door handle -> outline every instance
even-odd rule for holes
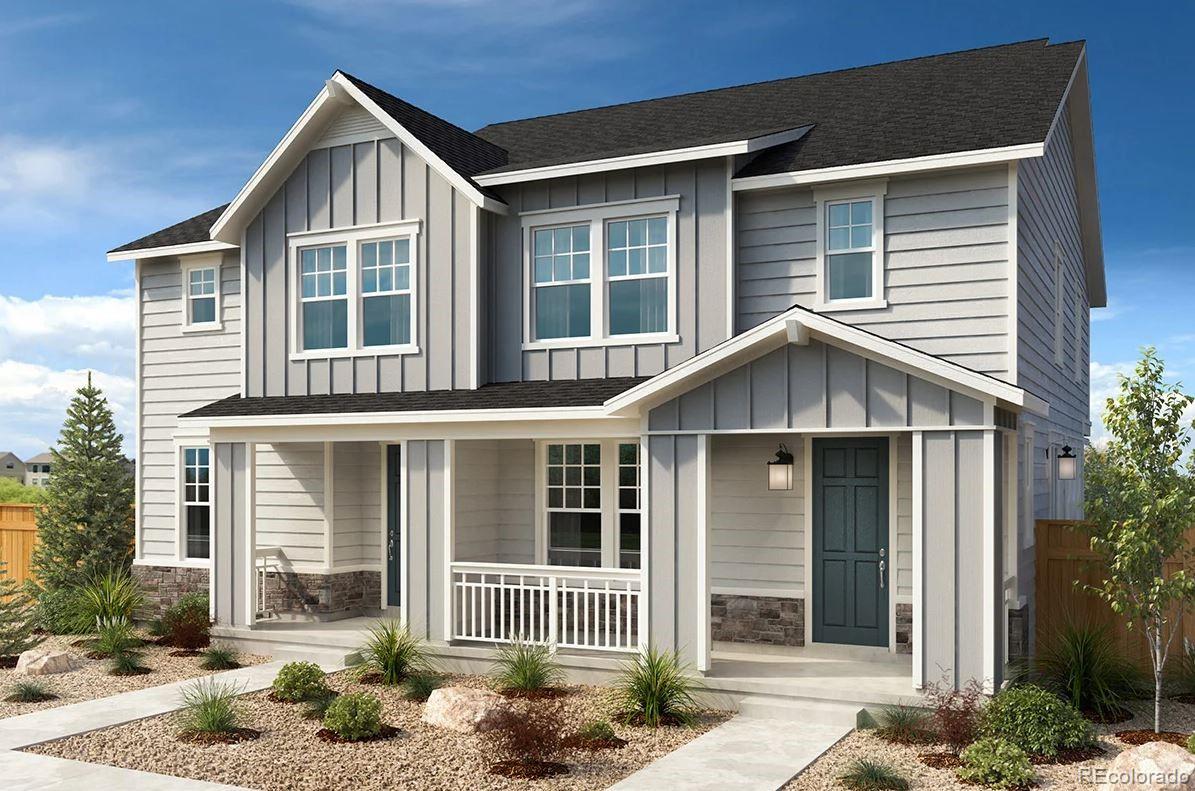
[[[879,582],[879,586],[881,590],[885,588],[885,577],[886,565],[885,561],[881,559],[878,564]]]
[[[393,552],[394,548],[394,539],[389,539],[387,546],[387,559],[393,562],[394,556]]]

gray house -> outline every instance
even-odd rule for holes
[[[48,483],[53,461],[52,452],[47,451],[36,455],[25,462],[24,482],[26,486],[45,487]]]
[[[162,602],[186,589],[211,590],[218,633],[263,651],[329,651],[378,614],[397,615],[445,656],[473,662],[514,637],[551,642],[574,670],[600,671],[647,644],[678,650],[717,687],[739,695],[797,678],[816,688],[815,660],[842,659],[850,696],[889,699],[943,677],[999,685],[1012,647],[1024,646],[1033,615],[1033,520],[1080,516],[1083,487],[1078,451],[1088,431],[1089,309],[1106,304],[1085,45],[1041,40],[463,129],[344,72],[335,72],[232,202],[113,250],[109,259],[135,261],[139,302],[136,572]]]
[[[9,451],[0,451],[0,477],[4,477],[13,479],[23,483],[25,476],[25,465],[17,455]]]

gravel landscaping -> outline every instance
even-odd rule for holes
[[[396,688],[354,682],[350,671],[328,676],[329,685],[338,692],[363,691],[379,696],[383,702],[382,721],[400,730],[393,738],[346,745],[318,739],[319,722],[302,718],[303,706],[271,701],[265,691],[240,697],[244,725],[262,731],[260,738],[233,745],[200,745],[178,741],[175,715],[167,715],[32,747],[30,752],[261,789],[460,789],[525,787],[532,781],[507,779],[488,773],[494,757],[486,751],[483,737],[433,727],[420,721],[424,704],[406,701]],[[566,775],[534,781],[535,788],[603,789],[728,719],[729,713],[713,712],[704,715],[694,727],[643,728],[614,725],[617,736],[628,741],[625,747],[593,751],[581,749],[568,751],[562,759],[570,767]],[[615,709],[610,689],[572,685],[561,700],[567,733],[590,720],[613,720]],[[446,680],[453,685],[488,687],[488,679],[463,675]]]
[[[81,636],[50,636],[38,648],[68,651],[83,663],[83,668],[71,672],[40,676],[17,675],[12,669],[0,669],[0,719],[36,711],[80,702],[210,674],[199,667],[201,657],[174,657],[169,654],[176,649],[161,647],[146,643],[142,662],[153,671],[144,675],[116,676],[108,675],[109,661],[89,659],[85,656],[88,649],[72,645]],[[3,700],[18,681],[32,681],[44,686],[58,698],[37,703],[16,703]],[[243,666],[266,662],[268,658],[240,654],[237,659]]]
[[[928,751],[926,747],[894,745],[880,738],[871,731],[854,731],[783,788],[793,791],[840,790],[845,787],[837,780],[852,760],[864,758],[889,764],[910,783],[911,788],[975,791],[976,786],[962,783],[950,769],[932,769],[920,760],[919,755]],[[1094,787],[1092,779],[1083,771],[1108,766],[1118,753],[1130,746],[1112,735],[1119,731],[1153,727],[1153,701],[1137,701],[1128,704],[1135,714],[1133,719],[1122,723],[1094,726],[1105,754],[1091,760],[1064,765],[1035,765],[1039,787],[1069,791],[1089,790]],[[1195,729],[1195,705],[1166,701],[1163,705],[1162,729],[1188,733]]]

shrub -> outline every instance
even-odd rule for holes
[[[426,701],[434,690],[440,687],[442,683],[439,677],[430,673],[417,673],[407,677],[403,684],[403,696],[408,700],[420,702]]]
[[[202,669],[213,671],[237,669],[241,666],[237,660],[235,652],[224,646],[211,646],[203,651],[199,664]]]
[[[235,700],[242,690],[235,685],[209,678],[197,681],[183,688],[182,695],[184,706],[178,717],[178,723],[183,733],[231,733],[237,730],[240,724],[240,716]]]
[[[1028,758],[1024,751],[1009,741],[997,738],[983,738],[964,749],[961,755],[962,764],[957,771],[960,778],[967,782],[999,788],[1014,788],[1027,786],[1033,782],[1034,774]]]
[[[485,744],[499,761],[507,761],[525,766],[540,766],[553,763],[559,756],[563,747],[563,722],[562,707],[558,701],[541,701],[522,706],[516,716],[509,717],[501,727],[484,733]]]
[[[302,715],[305,719],[322,721],[332,701],[336,699],[337,693],[331,690],[327,690],[322,694],[304,702],[304,706]]]
[[[16,657],[25,651],[35,647],[42,642],[42,638],[35,636],[34,631],[36,626],[34,610],[30,597],[19,589],[16,581],[6,575],[6,562],[0,561],[0,657]]]
[[[110,674],[119,676],[140,675],[150,672],[150,669],[141,663],[142,653],[136,650],[125,650],[111,655]]]
[[[848,765],[846,772],[839,776],[840,782],[849,789],[856,791],[907,791],[909,783],[891,767],[887,764],[866,759],[856,759]]]
[[[647,650],[637,655],[623,669],[615,685],[625,718],[652,727],[669,724],[689,724],[695,719],[697,708],[693,695],[696,684],[676,652],[664,652],[649,646]]]
[[[1047,690],[1065,699],[1082,712],[1101,718],[1112,718],[1121,713],[1125,699],[1135,696],[1143,686],[1139,671],[1133,664],[1120,654],[1110,632],[1104,625],[1079,621],[1067,620],[1038,651],[1029,675],[1031,680]],[[1191,692],[1195,693],[1195,665],[1191,677]]]
[[[982,702],[984,698],[982,687],[973,679],[959,690],[947,678],[939,682],[927,686],[924,696],[932,711],[930,718],[934,737],[956,753],[975,740],[979,724]]]
[[[578,731],[578,736],[587,741],[610,741],[618,738],[613,728],[610,723],[603,720],[601,721],[591,721],[584,723]]]
[[[90,632],[97,629],[101,621],[122,618],[131,622],[136,612],[144,603],[144,597],[139,583],[127,569],[120,568],[88,577],[76,590],[74,599],[75,617],[74,630],[79,633]]]
[[[210,614],[208,597],[204,594],[191,593],[183,595],[178,601],[167,609],[162,618],[166,642],[173,647],[185,650],[196,650],[209,645]]]
[[[36,703],[55,699],[59,696],[51,692],[47,687],[38,681],[18,681],[12,688],[9,694],[3,699],[8,702],[21,703]]]
[[[529,691],[540,690],[551,687],[563,681],[564,672],[556,661],[551,648],[545,644],[516,641],[499,647],[494,668],[494,678],[499,688],[506,690]]]
[[[350,741],[357,741],[377,736],[382,730],[381,715],[381,701],[375,696],[362,692],[343,694],[332,700],[327,707],[323,720],[324,726],[341,738]]]
[[[365,645],[360,652],[363,660],[363,671],[380,673],[384,684],[398,685],[409,675],[430,669],[430,664],[425,654],[422,641],[397,620],[387,620],[372,627]]]
[[[26,582],[26,591],[34,599],[34,618],[36,627],[48,633],[58,635],[75,634],[78,620],[75,610],[76,598],[74,589],[68,588],[41,588],[31,582]],[[83,632],[90,632],[95,624],[89,624]]]
[[[44,487],[26,486],[14,478],[0,478],[0,503],[9,504],[40,504],[45,502],[45,491]]]
[[[914,744],[929,741],[933,736],[929,714],[924,710],[904,704],[883,706],[878,717],[877,734],[888,741],[899,744]]]
[[[273,693],[278,699],[290,702],[301,702],[313,700],[329,693],[326,683],[324,671],[312,662],[288,662],[281,668],[272,685]]]
[[[96,624],[96,637],[90,641],[90,647],[93,653],[97,655],[109,658],[135,651],[143,645],[127,618],[119,616],[99,620]]]
[[[990,701],[983,713],[980,731],[983,736],[1004,739],[1031,755],[1055,757],[1061,749],[1072,749],[1090,745],[1093,739],[1090,725],[1074,707],[1054,694],[1034,685],[1017,685],[1003,690]]]
[[[164,623],[161,618],[155,618],[145,623],[145,629],[150,636],[156,638],[161,638],[167,636],[167,631]]]

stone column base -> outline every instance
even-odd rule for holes
[[[328,574],[283,571],[266,573],[265,601],[258,604],[263,610],[281,615],[304,615],[345,617],[379,609],[381,600],[381,571],[356,571]]]
[[[911,603],[897,603],[895,612],[896,618],[896,628],[895,643],[897,653],[911,654],[913,645],[912,640],[913,611]]]
[[[804,632],[805,604],[803,599],[722,594],[711,594],[711,639],[716,641],[798,647],[804,646]]]

